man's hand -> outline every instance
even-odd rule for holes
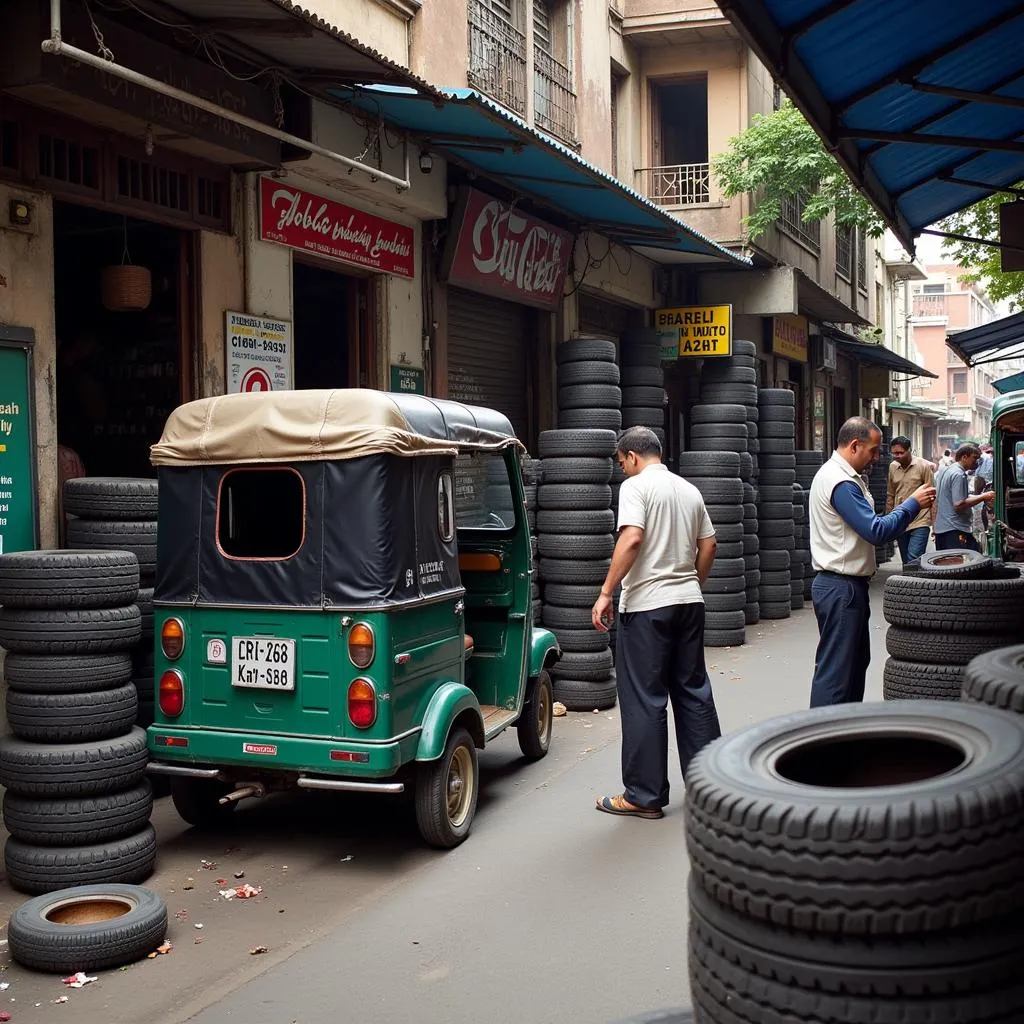
[[[592,608],[592,621],[594,628],[600,632],[608,632],[614,620],[614,612],[611,596],[602,592]]]
[[[995,497],[995,493],[994,490],[990,490],[983,493],[981,497],[985,502],[991,505],[994,501]]]
[[[923,510],[931,507],[935,499],[936,491],[934,487],[929,485],[923,485],[916,489],[912,496]]]

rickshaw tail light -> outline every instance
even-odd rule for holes
[[[356,623],[351,627],[348,637],[348,652],[350,660],[355,667],[364,670],[372,664],[375,653],[375,640],[373,631],[370,626],[364,623]]]
[[[174,669],[170,669],[163,674],[160,680],[158,688],[158,702],[162,714],[168,717],[179,717],[184,709],[184,681],[181,673]]]
[[[184,625],[180,619],[173,617],[165,620],[161,628],[160,638],[162,651],[165,657],[172,661],[180,657],[184,650],[185,644],[185,636]]]
[[[368,728],[374,724],[377,714],[377,704],[375,687],[368,679],[356,678],[350,685],[348,691],[348,712],[351,723],[358,728]]]

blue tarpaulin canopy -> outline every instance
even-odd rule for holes
[[[1005,394],[1016,391],[1024,390],[1024,371],[1022,371],[1000,379],[993,382],[992,386],[1001,394]]]
[[[947,344],[968,366],[1024,356],[1024,313],[1017,313],[974,328],[947,335]]]
[[[335,97],[361,113],[375,115],[415,135],[422,148],[445,155],[572,220],[583,230],[593,230],[632,248],[658,263],[707,263],[749,266],[751,261],[717,244],[623,183],[474,90],[467,89],[441,90],[442,96],[420,94],[415,89],[386,86],[363,86],[331,90]]]
[[[719,4],[893,229],[911,252],[915,235],[932,223],[1024,178],[1024,5],[1017,0],[987,0],[973,4],[934,0],[721,0]]]

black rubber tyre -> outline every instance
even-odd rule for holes
[[[581,631],[592,627],[591,612],[591,607],[557,605],[545,602],[542,608],[542,623],[547,628]]]
[[[612,459],[591,457],[549,457],[542,461],[542,476],[546,484],[565,483],[606,483],[610,481],[612,473]]]
[[[621,383],[623,387],[643,386],[663,388],[664,384],[664,372],[660,366],[625,366],[621,368]]]
[[[744,604],[745,625],[756,625],[760,620],[760,609],[759,602],[755,600]]]
[[[29,844],[13,838],[8,839],[4,847],[5,868],[8,881],[16,891],[31,894],[47,893],[73,885],[136,884],[143,881],[151,875],[155,866],[157,851],[156,833],[152,825],[146,824],[139,832],[117,839],[91,845],[58,847]]]
[[[986,704],[998,709],[1024,716],[1024,645],[1017,644],[986,652],[974,658],[965,669],[963,687],[963,698],[968,701]]]
[[[632,328],[620,335],[619,361],[622,366],[660,366],[661,354],[661,343],[657,332],[651,328]]]
[[[468,837],[476,811],[479,793],[479,772],[477,752],[472,739],[464,728],[457,726],[451,730],[443,755],[435,761],[419,764],[415,791],[416,820],[422,837],[431,847],[447,849],[457,846]]]
[[[692,425],[689,432],[690,440],[720,437],[746,440],[748,436],[746,423],[701,423]]]
[[[743,546],[741,542],[725,542],[719,541],[717,548],[717,555],[724,558],[742,557],[743,553]]]
[[[535,761],[545,757],[549,749],[553,723],[553,706],[554,700],[552,680],[547,670],[541,670],[538,676],[529,680],[526,697],[522,711],[516,723],[517,736],[521,751],[528,760]]]
[[[742,629],[745,623],[741,604],[738,609],[727,611],[713,611],[706,608],[705,617],[705,629],[712,630],[723,630]],[[745,597],[745,590],[740,590],[739,595]]]
[[[759,568],[749,568],[744,572],[745,588],[749,593],[752,589],[756,592],[761,580],[762,573]]]
[[[743,522],[722,522],[717,520],[712,516],[712,522],[715,527],[716,537],[719,543],[718,557],[725,558],[739,558],[743,556],[742,541],[744,534]],[[735,543],[739,545],[739,551],[734,555],[725,555],[721,549],[723,543]],[[731,508],[735,506],[706,506],[710,514],[711,509],[726,508]]]
[[[726,362],[718,363],[709,360],[705,362],[701,375],[701,382],[702,390],[726,385],[745,386],[756,385],[757,374],[755,368],[743,366],[736,366]]]
[[[134,685],[130,682],[119,687],[80,693],[42,694],[7,690],[6,709],[9,725],[14,735],[22,739],[45,743],[75,743],[105,739],[127,733],[135,723],[138,701]]]
[[[795,436],[795,427],[793,423],[776,421],[769,420],[760,424],[757,436],[763,441],[769,439],[783,439],[792,442]],[[762,452],[766,450],[762,445]]]
[[[745,561],[741,558],[729,559],[716,559],[709,572],[708,581],[738,576],[742,577],[746,569]]]
[[[758,536],[763,542],[766,538],[781,537],[792,537],[794,533],[794,527],[792,519],[759,519],[759,525]]]
[[[707,613],[743,611],[746,601],[745,588],[732,593],[726,594],[707,594],[703,595],[705,606]]]
[[[67,521],[67,544],[70,549],[84,549],[122,550],[134,553],[139,563],[140,579],[147,580],[155,574],[157,537],[157,525],[155,521],[106,521],[72,518]]]
[[[645,407],[660,408],[665,404],[666,394],[663,387],[631,385],[622,388],[622,405],[626,407]]]
[[[758,590],[760,602],[765,605],[778,604],[785,602],[789,602],[791,595],[791,589],[789,583],[776,584],[764,582],[764,575],[762,572],[762,581],[759,585]]]
[[[704,451],[713,452],[733,452],[737,454],[748,452],[748,441],[744,439],[717,436],[719,437],[691,438],[689,446],[690,450],[696,452]]]
[[[759,473],[758,482],[759,488],[763,495],[766,487],[784,487],[791,494],[791,488],[795,480],[795,470],[783,468],[780,469],[762,466]]]
[[[602,384],[619,385],[620,381],[619,367],[613,362],[593,360],[560,363],[557,372],[557,381],[558,387],[563,387],[584,384]]]
[[[704,629],[703,640],[703,646],[707,648],[725,648],[744,645],[746,641],[745,628],[720,628],[708,627]],[[745,624],[745,616],[740,613],[743,618]]]
[[[772,551],[784,551],[791,553],[796,549],[795,536],[770,536],[760,535],[761,553]]]
[[[615,452],[617,435],[611,430],[590,428],[562,429],[541,431],[538,441],[538,453],[542,459],[557,457],[566,457],[573,458],[581,456],[611,458]]]
[[[794,442],[792,438],[785,439],[774,437],[760,437],[758,450],[761,455],[760,463],[767,468],[786,468],[793,465],[790,461],[794,447]],[[776,458],[780,456],[786,459],[785,464]]]
[[[964,667],[958,665],[948,666],[898,660],[890,657],[886,660],[883,672],[883,696],[885,700],[928,699],[959,701],[964,679]]]
[[[538,489],[538,504],[540,510],[606,510],[610,507],[611,497],[611,488],[606,484],[560,484],[546,485],[542,484]]]
[[[767,570],[761,569],[761,578],[759,582],[762,587],[780,586],[784,586],[788,587],[792,581],[792,569],[780,570]]]
[[[69,610],[0,608],[0,646],[16,653],[45,654],[94,654],[126,650],[137,644],[141,636],[141,615],[136,605],[130,605],[118,608],[80,609]]]
[[[692,876],[714,900],[750,917],[805,932],[862,935],[908,934],[968,926],[1017,911],[1024,901],[1024,721],[977,705],[915,701],[825,707],[779,717],[731,734],[705,748],[694,758],[686,775],[688,843]]]
[[[551,630],[559,644],[560,649],[564,652],[593,652],[607,649],[610,641],[609,634],[596,631],[591,625],[587,629],[579,630],[566,630],[555,628]]]
[[[77,551],[53,550],[18,552],[0,556],[0,604],[9,608],[38,609],[102,608],[128,605],[135,601],[139,584],[138,560],[128,551]]]
[[[75,516],[98,521],[123,520],[156,520],[158,511],[158,491],[156,478],[84,477],[67,480],[63,486],[63,506],[66,513]]]
[[[739,479],[706,477],[695,476],[688,481],[700,492],[706,503],[717,505],[738,505],[742,498],[742,484]]]
[[[27,796],[50,797],[109,793],[133,786],[143,777],[147,761],[146,736],[143,730],[134,727],[128,734],[111,739],[74,744],[46,745],[26,741],[10,736],[0,737],[0,782],[12,792]]]
[[[540,579],[544,582],[558,582],[575,584],[602,583],[606,577],[610,559],[603,559],[590,561],[546,558],[541,558],[539,562]]]
[[[695,1000],[702,1012],[701,1020],[766,1024],[802,1021],[828,1022],[855,1021],[900,1024],[920,1020],[944,1024],[1017,1020],[1024,1005],[1024,989],[1013,966],[1013,947],[1021,941],[1021,928],[1013,921],[958,932],[863,939],[852,936],[806,935],[774,927],[728,911],[713,902],[690,881],[690,964]],[[703,1004],[712,993],[714,1006]]]
[[[763,481],[759,481],[758,494],[759,502],[780,502],[792,504],[792,488],[790,484],[780,485],[765,485]]]
[[[890,624],[907,628],[958,633],[974,630],[984,633],[1008,633],[1024,631],[1024,579],[937,579],[932,576],[894,575],[885,581],[883,601],[883,615]]]
[[[665,412],[663,408],[632,406],[634,407],[625,407],[621,410],[622,414],[622,424],[624,429],[633,426],[646,426],[656,430],[663,428]]]
[[[795,481],[795,468],[792,454],[765,454],[759,457],[759,465],[762,472],[779,471],[785,471],[791,474],[790,485]]]
[[[582,585],[578,585],[559,583],[548,583],[544,589],[544,599],[547,604],[568,608],[580,608],[591,609],[600,594],[601,584],[597,583]]]
[[[554,678],[554,691],[555,699],[563,704],[568,710],[586,712],[609,709],[615,705],[617,697],[615,676],[613,671],[606,679],[599,682],[591,682],[567,678]]]
[[[736,424],[745,425],[747,421],[747,414],[746,407],[738,404],[701,404],[693,406],[689,411],[690,415],[690,423],[694,426],[702,424]]]
[[[3,821],[9,833],[23,842],[45,846],[66,846],[91,845],[137,833],[149,822],[153,804],[153,792],[149,782],[145,778],[133,787],[110,794],[85,797],[61,797],[43,799],[19,796],[9,792],[3,796]]]
[[[678,470],[681,476],[688,479],[699,478],[724,478],[739,479],[740,467],[739,454],[730,452],[681,452],[678,458]]]
[[[777,620],[790,618],[792,613],[791,602],[789,599],[782,601],[772,601],[762,597],[759,598],[760,616],[761,620]]]
[[[559,408],[567,409],[574,408],[618,408],[621,404],[622,396],[621,389],[617,386],[605,384],[587,384],[558,388],[557,399]]]
[[[616,347],[614,342],[604,339],[581,337],[565,341],[555,346],[555,356],[557,364],[595,360],[599,361],[616,362]]]
[[[795,393],[787,389],[775,388],[763,388],[758,390],[758,407],[775,406],[784,406],[795,407]]]
[[[758,507],[758,517],[762,520],[792,520],[794,516],[794,506],[792,502],[788,502],[762,501]]]
[[[771,423],[795,423],[795,406],[773,405],[769,404],[759,408],[759,422],[764,424]],[[820,453],[810,453],[819,457],[815,465],[820,466],[822,460]]]
[[[562,510],[539,510],[537,517],[537,530],[538,534],[561,535],[573,535],[577,536],[612,533],[615,528],[614,514],[609,510],[570,511]]]
[[[599,429],[610,430],[617,435],[622,427],[622,419],[621,410],[617,409],[571,409],[559,410],[557,419],[559,429]]]
[[[948,579],[955,578],[978,579],[992,577],[993,559],[969,549],[953,549],[940,551],[926,552],[918,558],[904,565],[903,573],[936,577]]]
[[[58,655],[9,654],[4,663],[4,678],[11,690],[23,693],[45,694],[76,693],[83,691],[108,689],[122,685],[132,678],[132,662],[129,653],[121,652],[108,654],[67,656]]]
[[[581,652],[567,653],[553,666],[552,675],[559,681],[569,679],[584,682],[603,682],[607,680],[613,668],[613,653],[608,649],[596,652]]]
[[[743,572],[734,575],[719,577],[711,577],[707,579],[701,589],[704,596],[742,593],[745,589],[745,578]]]
[[[757,389],[755,385],[735,383],[702,382],[700,390],[700,400],[702,404],[738,404],[750,407],[757,405]]]
[[[22,904],[12,914],[7,931],[11,956],[18,964],[37,971],[62,975],[107,969],[133,963],[144,958],[164,941],[167,931],[167,909],[163,898],[147,888],[112,883],[60,889]]]
[[[731,504],[710,504],[706,506],[708,514],[714,524],[733,524],[742,526],[743,512],[741,505]]]

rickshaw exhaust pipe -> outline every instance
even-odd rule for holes
[[[266,787],[260,783],[252,783],[241,786],[233,791],[220,798],[219,803],[223,805],[238,801],[248,797],[262,797],[266,795]]]

